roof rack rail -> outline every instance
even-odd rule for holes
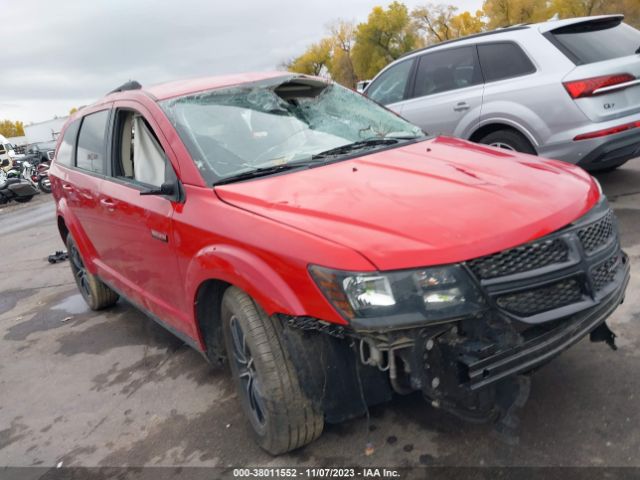
[[[129,80],[115,89],[107,93],[110,94],[115,93],[132,90],[138,90],[142,88],[142,85],[138,82],[134,80]]]
[[[493,30],[465,36],[454,39],[444,41],[426,46],[403,54],[397,59],[403,58],[416,53],[429,50],[441,46],[459,42],[476,38],[479,38],[506,32],[527,29],[532,24],[520,24],[516,25],[498,28]]]

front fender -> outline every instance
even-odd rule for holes
[[[205,246],[193,257],[188,266],[185,277],[187,281],[186,290],[189,297],[195,300],[199,287],[203,282],[213,279],[224,281],[241,289],[251,296],[265,311],[269,315],[276,313],[285,313],[297,316],[303,312],[303,307],[297,296],[289,285],[277,271],[258,256],[241,248],[226,244]]]

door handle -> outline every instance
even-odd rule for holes
[[[101,205],[111,212],[115,210],[115,203],[113,200],[106,198],[102,198],[100,201]]]
[[[469,110],[470,107],[469,106],[466,102],[459,102],[453,109],[454,111],[459,112],[467,110]]]
[[[65,183],[63,183],[62,186],[63,189],[67,191],[73,191],[74,189],[72,185]]]

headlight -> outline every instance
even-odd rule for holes
[[[464,269],[458,265],[389,272],[353,272],[334,270],[316,266],[309,266],[311,275],[323,293],[345,319],[363,318],[396,317],[403,323],[413,323],[412,319],[419,321],[441,321],[474,313],[485,306],[484,299]]]

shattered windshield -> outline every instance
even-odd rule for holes
[[[161,105],[177,130],[207,182],[211,184],[246,173],[318,163],[328,157],[337,158],[422,138],[425,134],[418,128],[357,93],[340,86],[306,78],[289,78],[268,84],[262,83],[210,91],[163,101]]]

